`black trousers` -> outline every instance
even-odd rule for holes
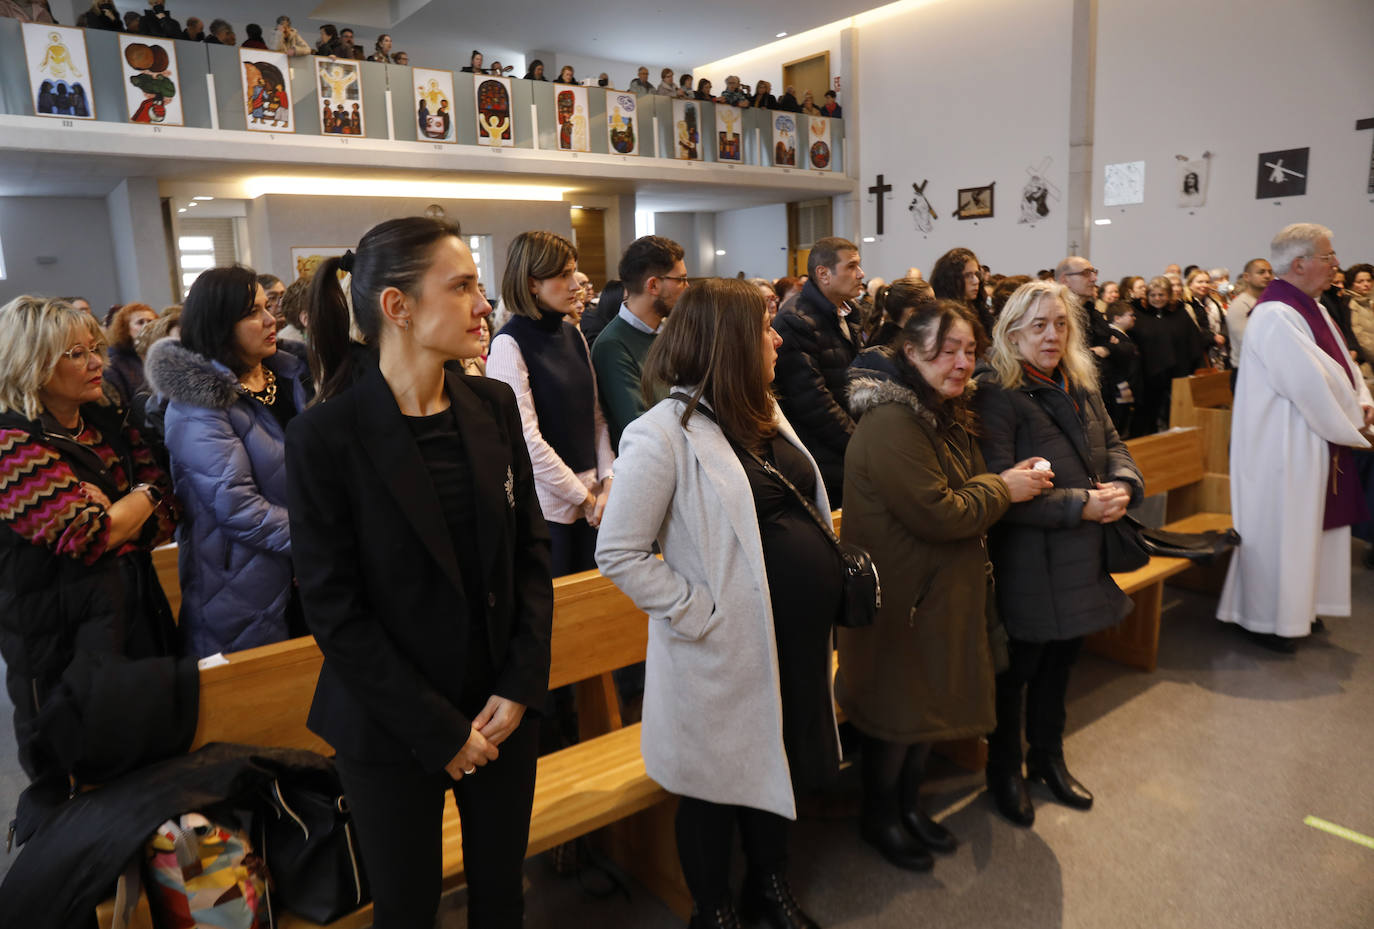
[[[562,524],[545,520],[551,535],[551,554],[552,576],[557,577],[594,569],[597,531],[589,525],[585,519],[578,519],[572,524]]]
[[[1000,772],[1019,771],[1023,762],[1022,741],[1022,718],[1024,714],[1026,737],[1032,757],[1049,758],[1062,757],[1066,714],[1066,693],[1070,671],[1081,649],[1084,639],[1080,637],[1074,639],[1044,642],[1010,641],[1010,667],[995,678],[997,728],[989,736],[988,770]]]
[[[737,824],[741,835],[750,873],[765,874],[782,872],[786,867],[789,820],[776,814],[748,807],[723,805],[691,797],[680,797],[675,823],[678,852],[687,886],[698,909],[706,912],[730,900],[729,882],[733,841]]]
[[[456,783],[443,772],[428,775],[407,759],[386,765],[338,756],[336,763],[353,816],[364,865],[374,898],[374,929],[431,929],[436,918],[442,879],[442,820],[446,791],[452,788],[460,811],[465,868],[468,885],[468,926],[472,929],[516,929],[523,925],[523,863],[526,853],[535,779],[538,720],[531,713],[499,748],[499,758]]]

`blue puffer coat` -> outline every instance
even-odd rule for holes
[[[244,649],[284,640],[287,636],[286,611],[293,583],[285,478],[285,432],[267,407],[243,393],[230,369],[182,346],[177,340],[162,340],[151,349],[145,362],[148,381],[165,407],[166,440],[175,491],[185,512],[177,531],[181,596],[180,627],[187,653],[202,656]],[[304,363],[280,350],[263,363],[276,374],[279,394],[293,400],[297,411],[305,409]]]

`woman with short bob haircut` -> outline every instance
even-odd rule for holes
[[[172,670],[177,638],[172,615],[152,565],[150,551],[170,538],[177,513],[169,479],[138,432],[102,393],[103,334],[93,316],[62,301],[21,295],[0,307],[0,450],[6,465],[0,472],[0,636],[20,764],[32,781],[49,780],[60,798],[81,784],[100,783],[146,762],[186,750],[195,726],[196,666],[191,660]]]
[[[384,221],[367,232],[353,251],[323,263],[309,316],[321,386],[320,400],[290,425],[287,454],[291,531],[305,617],[324,657],[307,725],[334,748],[373,896],[377,929],[433,927],[441,889],[442,827],[446,793],[452,792],[461,816],[469,927],[509,929],[523,925],[522,875],[534,789],[538,725],[525,719],[526,707],[542,705],[547,690],[552,602],[548,546],[514,397],[504,383],[458,374],[457,361],[479,352],[481,321],[492,309],[480,292],[474,260],[457,227],[425,216]],[[352,316],[366,344],[350,341],[350,306],[337,281],[340,268],[351,273]]]
[[[1111,578],[1104,561],[1105,527],[1143,497],[1143,482],[1127,448],[1116,432],[1098,390],[1098,370],[1086,347],[1075,297],[1063,284],[1037,280],[1019,287],[1005,306],[993,330],[990,370],[979,375],[974,404],[980,426],[979,442],[988,470],[999,473],[1032,456],[1047,458],[1055,475],[1054,486],[1030,501],[1013,504],[989,534],[989,551],[995,571],[997,607],[1009,637],[1010,667],[996,677],[996,729],[989,736],[988,787],[1000,811],[1016,825],[1032,825],[1034,811],[1022,772],[1022,714],[1030,747],[1025,776],[1045,782],[1060,801],[1079,810],[1091,807],[1094,796],[1068,772],[1064,758],[1065,700],[1070,670],[1086,636],[1120,622],[1133,605]]]
[[[164,406],[164,436],[176,492],[186,512],[178,531],[178,565],[182,598],[179,627],[188,652],[201,657],[274,643],[301,632],[294,589],[284,467],[286,425],[305,405],[305,364],[290,354],[276,351],[276,320],[267,308],[265,293],[252,269],[235,266],[209,269],[195,279],[183,305],[180,340],[164,339],[151,347],[145,364],[149,383],[158,397],[149,405]]]
[[[554,577],[594,568],[596,534],[612,484],[613,455],[606,421],[600,405],[587,342],[572,321],[580,306],[582,289],[576,278],[578,252],[568,240],[552,232],[534,231],[519,234],[510,244],[502,285],[502,306],[513,314],[491,341],[487,362],[487,376],[508,383],[515,393],[534,470],[537,493],[552,539]]]
[[[767,306],[756,287],[743,280],[707,279],[685,292],[646,357],[642,385],[648,403],[660,389],[670,394],[626,428],[619,449],[625,472],[608,506],[597,550],[597,565],[650,617],[641,748],[649,776],[680,797],[676,821],[677,852],[696,908],[690,926],[735,929],[739,924],[729,886],[731,849],[736,829],[742,835],[748,867],[739,915],[783,927],[816,927],[794,899],[786,878],[787,821],[796,817],[794,790],[817,785],[838,772],[839,748],[829,676],[832,625],[843,604],[842,567],[832,541],[800,503],[804,496],[828,525],[830,508],[819,470],[778,408],[770,389],[781,339],[767,323]]]
[[[1013,502],[1029,500],[1050,486],[1053,473],[1033,470],[1037,459],[1025,459],[998,474],[987,468],[975,439],[976,423],[971,410],[972,378],[979,356],[975,321],[961,302],[929,299],[915,305],[886,351],[887,367],[874,366],[849,380],[848,401],[858,425],[846,451],[844,538],[869,551],[884,582],[883,603],[872,627],[839,630],[837,694],[848,719],[863,736],[861,836],[897,867],[919,871],[933,867],[932,852],[952,852],[957,845],[954,836],[922,810],[918,795],[932,744],[979,736],[995,727],[994,677],[1007,666],[1006,635],[994,608],[985,535]]]

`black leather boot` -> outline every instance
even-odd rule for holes
[[[933,852],[947,854],[956,851],[958,841],[952,833],[925,813],[920,804],[920,791],[932,746],[928,742],[909,746],[903,767],[901,783],[902,799],[902,819],[905,826],[927,849]]]
[[[819,925],[803,911],[793,895],[785,874],[777,872],[765,874],[747,874],[741,901],[740,915],[747,922],[763,922],[775,929],[819,929]]]
[[[695,909],[688,925],[688,929],[741,929],[739,918],[732,904],[727,903],[705,910]]]
[[[988,789],[1000,813],[1015,825],[1029,828],[1034,822],[1034,810],[1025,781],[1019,769],[1008,771],[1002,771],[989,768],[986,773]]]
[[[866,737],[861,748],[863,797],[860,819],[860,833],[862,838],[876,849],[893,865],[911,871],[930,871],[935,862],[929,852],[906,828],[901,817],[901,776],[907,746]]]
[[[1060,802],[1072,808],[1086,810],[1092,807],[1094,799],[1093,794],[1079,782],[1068,772],[1062,755],[1053,757],[1039,757],[1033,754],[1027,760],[1027,779],[1044,782]]]

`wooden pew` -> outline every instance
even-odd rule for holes
[[[1205,472],[1201,429],[1179,429],[1131,440],[1127,444],[1145,481],[1145,495],[1169,494],[1166,509],[1168,521],[1163,528],[1186,533],[1230,528],[1229,483]],[[1086,644],[1091,652],[1146,671],[1156,670],[1164,582],[1174,581],[1194,567],[1187,559],[1153,557],[1147,565],[1133,572],[1112,575],[1115,582],[1135,601],[1135,609],[1121,623],[1088,637]]]
[[[692,909],[672,845],[672,797],[646,775],[639,747],[640,725],[622,726],[611,671],[644,660],[648,633],[646,617],[610,581],[593,571],[556,579],[550,688],[576,684],[582,742],[539,759],[529,843],[530,856],[663,804],[648,822],[609,838],[610,851],[623,868],[685,917]],[[226,655],[227,663],[201,671],[200,714],[192,747],[218,741],[309,749],[330,755],[330,748],[306,728],[306,717],[323,658],[313,638],[306,637]],[[459,816],[450,793],[444,813],[443,864],[444,888],[461,885],[464,873]],[[337,929],[371,925],[370,906],[329,925]],[[302,929],[315,925],[287,913],[277,924],[285,929]],[[110,926],[111,901],[99,910],[100,926]]]
[[[1229,439],[1231,427],[1233,396],[1231,386],[1231,371],[1207,371],[1171,381],[1170,428],[1199,428],[1202,438],[1204,471],[1211,474],[1229,475]]]

